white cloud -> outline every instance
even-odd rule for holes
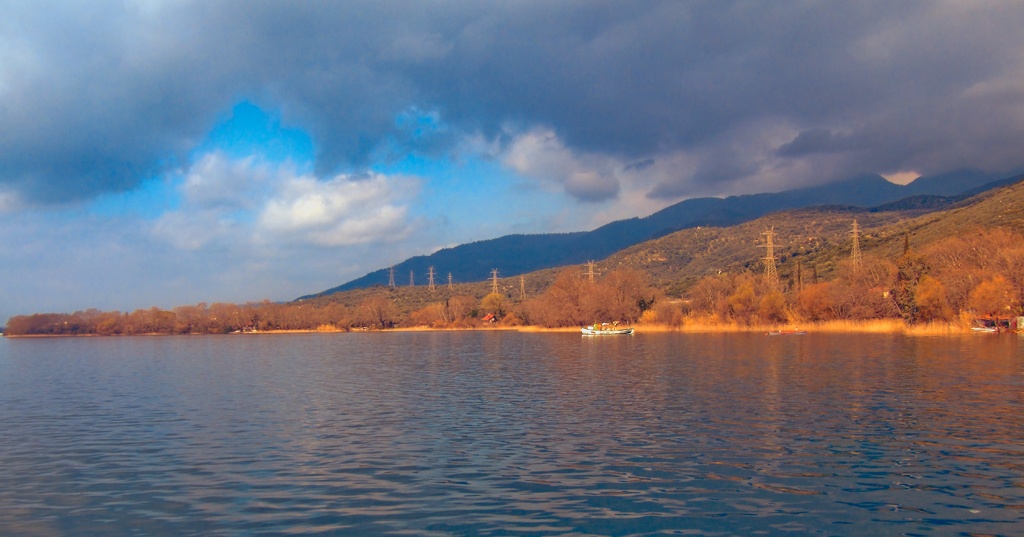
[[[245,236],[243,229],[237,222],[217,211],[209,210],[186,210],[166,212],[154,224],[152,230],[153,234],[179,250],[200,250],[212,244],[227,245],[235,244]]]
[[[576,200],[587,202],[598,202],[613,199],[618,196],[621,186],[615,170],[622,167],[615,159],[601,155],[572,152],[551,129],[535,129],[519,135],[507,146],[501,156],[502,162],[520,174],[547,182],[551,185],[557,185]]]
[[[413,179],[375,174],[365,178],[340,175],[328,181],[319,181],[310,176],[294,177],[287,180],[280,192],[263,207],[257,224],[264,230],[301,239],[325,246],[339,246],[379,242],[391,242],[406,236],[409,231],[407,207],[401,202],[416,191],[418,183]]]
[[[408,204],[418,194],[419,180],[411,177],[374,174],[363,176],[338,175],[326,181],[309,174],[300,174],[288,163],[276,165],[251,157],[233,160],[221,153],[212,153],[202,157],[185,173],[180,189],[183,199],[180,207],[161,216],[154,225],[153,234],[183,251],[213,247],[235,249],[257,248],[263,252],[299,245],[326,246],[347,246],[377,242],[393,242],[406,237],[410,231]]]
[[[203,156],[190,168],[180,189],[188,203],[200,208],[214,208],[251,209],[260,202],[268,183],[274,183],[274,170],[254,157],[249,157],[233,161],[221,152],[214,152]]]

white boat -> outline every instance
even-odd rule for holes
[[[634,330],[632,327],[626,328],[618,328],[616,323],[613,324],[603,323],[588,326],[581,329],[582,335],[626,335],[633,334]]]

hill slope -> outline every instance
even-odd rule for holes
[[[597,263],[596,270],[601,275],[620,268],[639,269],[649,273],[652,285],[675,297],[701,278],[718,272],[761,271],[765,230],[774,226],[778,272],[784,280],[794,278],[797,264],[801,265],[805,282],[817,276],[827,280],[838,262],[848,258],[851,246],[850,233],[854,218],[861,228],[860,244],[864,254],[896,259],[902,252],[904,237],[908,237],[912,248],[920,248],[968,230],[1002,227],[1024,233],[1024,181],[1016,183],[951,203],[949,198],[940,198],[948,207],[939,211],[916,208],[926,197],[916,196],[908,200],[872,208],[835,205],[783,211],[730,227],[702,227],[678,231],[625,249]],[[335,302],[354,308],[370,297],[384,293],[404,316],[427,305],[458,296],[470,297],[478,301],[492,289],[489,282],[456,283],[451,290],[441,284],[433,294],[425,286],[376,289],[358,288],[310,299],[312,303]],[[501,278],[499,292],[518,300],[522,283],[527,297],[537,296],[545,290],[564,267],[541,269],[516,278]]]
[[[760,259],[765,256],[763,231],[774,228],[778,272],[783,279],[794,277],[797,264],[826,278],[839,260],[849,258],[852,223],[856,219],[861,229],[860,244],[862,252],[892,259],[899,257],[905,236],[913,248],[920,248],[969,230],[1001,227],[1024,233],[1024,182],[1018,176],[1012,184],[957,201],[942,210],[914,209],[921,197],[870,209],[848,206],[828,206],[779,212],[742,224],[726,228],[699,228],[684,230],[628,248],[599,263],[599,269],[634,268],[649,272],[654,285],[672,293],[680,291],[702,277],[720,272],[761,269]]]
[[[450,272],[455,282],[484,281],[496,266],[503,276],[512,276],[546,268],[583,263],[591,259],[603,259],[624,248],[680,230],[704,226],[729,226],[749,221],[774,212],[817,205],[840,204],[871,207],[914,196],[933,210],[954,202],[959,193],[981,191],[1001,184],[1007,180],[992,182],[995,177],[977,172],[959,172],[927,178],[920,178],[905,186],[893,184],[878,176],[863,176],[836,183],[782,192],[715,198],[699,198],[682,201],[646,217],[616,221],[588,232],[556,234],[510,235],[444,249],[429,255],[413,257],[394,266],[396,277],[402,280],[411,270],[420,280],[432,265],[443,281]],[[388,284],[388,268],[383,268],[339,286],[300,299],[306,299],[347,290]],[[943,196],[948,198],[922,197],[926,195]]]

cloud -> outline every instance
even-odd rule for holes
[[[460,0],[444,3],[347,1],[252,5],[244,1],[128,3],[102,0],[78,6],[37,1],[6,6],[0,52],[0,184],[35,203],[63,203],[129,189],[184,164],[223,112],[243,98],[282,112],[283,119],[309,133],[317,147],[316,176],[365,169],[382,151],[445,154],[475,136],[504,145],[524,143],[521,133],[556,132],[560,151],[584,165],[564,170],[553,179],[579,201],[609,201],[622,194],[623,182],[615,175],[634,162],[697,160],[702,162],[674,178],[660,178],[654,197],[686,197],[717,182],[724,192],[740,184],[756,188],[749,174],[807,170],[789,178],[790,184],[829,180],[856,172],[913,169],[928,175],[966,166],[997,170],[1018,167],[1024,134],[1024,59],[1015,37],[1024,6],[1015,2],[964,3],[951,0],[919,3],[863,2],[646,2],[642,4],[532,1],[490,4]],[[412,136],[395,119],[410,110],[430,110],[447,128]],[[737,160],[736,146],[752,139],[750,125],[776,150]],[[603,158],[606,168],[590,166]]]
[[[777,154],[783,157],[798,157],[816,153],[831,153],[843,150],[843,140],[838,136],[834,136],[830,129],[811,129],[800,132],[792,141],[785,144],[778,149]]]
[[[403,178],[390,178],[379,174],[365,177],[338,176],[323,183],[311,177],[295,177],[288,180],[277,197],[270,199],[260,213],[258,223],[263,230],[295,236],[316,244],[327,246],[341,246],[370,243],[393,242],[409,234],[408,210],[399,201],[416,190],[415,181]]]
[[[22,206],[18,196],[15,192],[0,190],[0,215],[14,211]]]
[[[575,154],[566,147],[553,132],[547,129],[536,129],[515,137],[504,149],[500,157],[503,163],[523,175],[561,186],[562,190],[578,201],[589,202],[602,202],[616,197],[620,190],[620,183],[615,174],[615,168],[620,167],[614,159],[597,155]]]
[[[187,203],[199,209],[213,209],[222,208],[234,210],[253,209],[261,200],[267,189],[275,180],[274,174],[278,171],[261,162],[254,155],[231,161],[223,152],[213,152],[203,156],[190,168],[180,189]],[[288,169],[287,163],[283,168]]]
[[[320,247],[348,246],[361,244],[395,242],[408,236],[411,224],[408,207],[418,193],[419,179],[410,177],[373,174],[360,176],[338,175],[325,180],[306,174],[299,174],[291,163],[272,164],[253,157],[232,159],[219,151],[202,156],[187,172],[179,188],[182,195],[181,207],[161,215],[152,228],[156,236],[183,250],[195,250],[212,247],[236,249],[250,247],[270,248],[283,244],[303,244]]]

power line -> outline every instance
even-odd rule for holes
[[[434,267],[430,265],[428,272],[428,287],[431,294],[435,293],[435,279],[434,281],[435,272]]]
[[[396,288],[394,270],[394,266],[389,267],[389,284],[388,284],[390,288]]]
[[[492,278],[492,293],[496,294],[499,292],[498,287],[498,269],[494,268],[491,272]]]

